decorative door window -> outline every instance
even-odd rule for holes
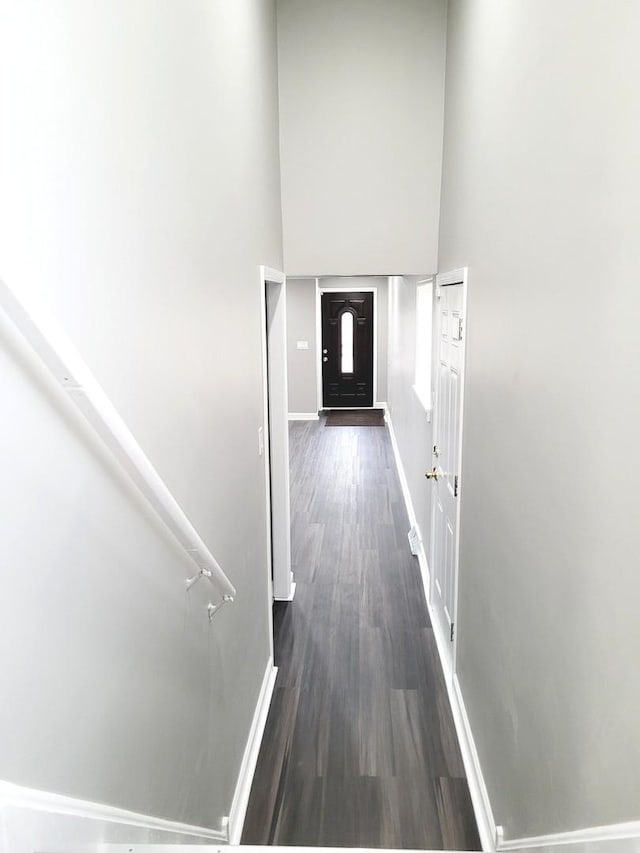
[[[352,311],[344,311],[341,316],[340,321],[340,368],[342,374],[354,373],[354,317]]]

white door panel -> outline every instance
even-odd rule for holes
[[[436,384],[436,396],[434,416],[434,446],[432,486],[433,490],[431,573],[432,580],[430,594],[433,616],[443,634],[453,640],[456,608],[459,530],[459,498],[463,389],[465,320],[465,285],[461,278],[451,283],[438,283],[436,291],[435,331],[437,343]],[[449,648],[449,666],[453,668],[453,651]]]

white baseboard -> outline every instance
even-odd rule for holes
[[[640,847],[640,821],[629,822],[595,827],[590,827],[579,830],[516,839],[505,841],[500,839],[497,847],[497,851],[528,850],[539,848],[563,848],[571,844],[571,853],[613,853],[619,851],[637,851]]]
[[[415,512],[407,480],[396,437],[390,412],[386,408],[385,413],[385,420],[388,427],[395,459],[396,466],[406,507],[409,518],[410,525],[414,526],[417,524]]]
[[[497,830],[487,789],[462,694],[457,674],[454,674],[447,682],[448,692],[458,738],[481,842],[484,851],[492,851],[496,850]]]
[[[250,793],[264,731],[273,693],[277,673],[277,669],[273,664],[273,658],[268,659],[250,730],[243,756],[229,816],[229,844],[238,845],[240,841]]]
[[[107,805],[28,788],[0,780],[0,852],[5,853],[31,853],[35,850],[66,850],[71,845],[95,845],[103,843],[154,843],[173,844],[196,843],[218,845],[226,842],[226,832],[182,823],[146,815]]]
[[[430,614],[440,660],[442,667],[455,728],[460,748],[481,843],[483,851],[496,852],[498,834],[484,778],[457,675],[452,670],[447,648],[450,640],[442,633],[439,622],[429,605]]]
[[[420,543],[416,553],[421,571],[427,602],[429,598],[430,576],[428,562],[424,548],[416,515],[397,440],[393,426],[392,419],[386,403],[385,404],[385,419],[389,432],[397,470],[401,486],[403,497],[409,520],[410,527],[415,527],[419,533]]]
[[[226,843],[239,844],[254,773],[277,673],[271,657],[267,664],[242,761],[228,821],[219,829],[196,826],[134,812],[121,808],[28,788],[0,780],[0,853],[31,853],[35,850],[65,850],[85,845],[87,850],[104,849],[104,845],[157,844],[190,844],[207,845],[207,850]]]
[[[288,421],[315,421],[319,420],[319,416],[318,412],[313,412],[309,413],[288,413]]]
[[[274,596],[274,601],[286,601],[288,602],[293,601],[295,595],[296,587],[296,583],[292,579],[290,586],[290,590],[288,595],[284,597]]]

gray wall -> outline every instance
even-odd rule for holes
[[[409,489],[427,560],[429,560],[431,529],[431,507],[432,487],[423,474],[432,467],[432,426],[431,421],[413,389],[415,378],[416,318],[416,285],[419,277],[392,276],[389,280],[388,367],[388,408]],[[430,334],[430,330],[425,330],[425,334]]]
[[[493,0],[451,0],[449,23],[440,271],[469,265],[468,388],[465,416],[459,630],[459,676],[496,818],[510,838],[640,818],[640,741],[637,654],[640,644],[637,499],[640,451],[636,432],[640,407],[639,266],[640,117],[636,83],[640,78],[640,6],[635,3],[580,2],[504,4]]]
[[[0,367],[5,417],[0,420],[3,465],[0,487],[2,589],[0,615],[1,732],[0,779],[189,823],[216,826],[229,807],[269,651],[263,461],[256,452],[262,405],[258,264],[282,268],[278,154],[275,2],[259,0],[158,4],[153,0],[43,3],[0,3],[0,276],[19,292],[43,302],[59,320],[238,589],[237,602],[221,610],[209,629],[206,613],[209,591],[203,582],[186,595],[184,581],[192,569],[57,394],[4,326],[0,328]]]
[[[287,278],[287,320],[289,387],[289,413],[316,413],[318,395],[316,321],[316,279],[291,279]],[[354,290],[361,288],[376,288],[377,319],[376,335],[377,347],[377,397],[374,402],[386,402],[387,386],[387,332],[388,280],[386,276],[356,277],[328,277],[320,279],[320,287]],[[296,340],[309,340],[310,351],[296,350]]]
[[[436,267],[442,137],[446,12],[446,0],[324,0],[317,2],[278,0],[279,77],[285,262],[288,275],[417,273]]]
[[[317,360],[318,356],[316,337],[316,290],[315,279],[288,279],[287,284],[288,394],[288,408],[290,413],[317,413]],[[306,341],[309,346],[309,350],[297,350],[297,341]]]

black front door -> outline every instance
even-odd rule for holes
[[[322,293],[322,362],[323,406],[327,408],[373,407],[373,292],[368,292]]]

